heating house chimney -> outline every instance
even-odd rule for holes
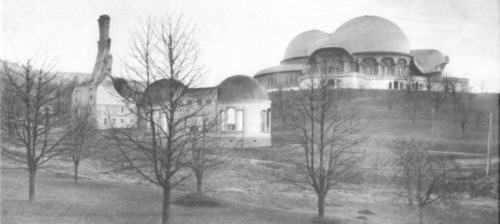
[[[105,49],[109,52],[111,41],[110,37],[109,39],[109,35],[110,17],[107,15],[101,15],[98,20],[99,28],[99,34],[98,49],[98,53],[102,53]]]

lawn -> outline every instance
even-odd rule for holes
[[[53,172],[49,169],[40,171],[37,177],[36,201],[31,203],[27,202],[27,172],[19,168],[1,168],[1,205],[2,223],[158,223],[161,216],[161,191],[154,187],[140,182],[95,176],[91,179],[83,178],[78,184],[73,183],[71,176]],[[242,159],[228,163],[220,170],[208,177],[205,189],[207,194],[219,201],[223,206],[207,208],[187,207],[172,205],[173,223],[310,223],[315,214],[315,198],[313,194],[288,188],[284,185],[273,181],[266,174],[267,167],[257,160]],[[388,186],[371,184],[367,185],[361,184],[341,187],[330,192],[326,212],[327,216],[336,220],[334,223],[354,224],[361,223],[415,223],[416,211],[400,201],[394,199]],[[426,217],[434,223],[476,223],[480,224],[497,223],[497,209],[494,201],[480,198],[469,198],[445,209],[440,207],[427,209]],[[189,182],[174,191],[174,199],[185,195],[190,189]],[[88,172],[84,167],[82,174],[89,177]],[[60,167],[56,170],[64,169]]]
[[[37,181],[36,201],[31,203],[27,201],[26,171],[19,169],[2,169],[1,198],[2,216],[1,223],[109,223],[158,223],[161,217],[161,191],[150,186],[139,184],[131,184],[107,181],[81,180],[78,184],[74,184],[70,178],[58,178],[52,173],[40,172]],[[312,215],[292,212],[266,209],[222,200],[223,206],[212,208],[189,208],[172,205],[173,223],[304,223],[308,222]],[[177,197],[183,193],[176,191],[173,196]]]

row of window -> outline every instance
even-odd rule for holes
[[[221,128],[222,131],[242,131],[243,129],[243,110],[239,109],[237,111],[234,107],[229,107],[225,110],[220,111]]]
[[[109,124],[114,125],[118,124],[116,123],[117,119],[116,118],[112,118],[110,119],[109,119],[110,121],[110,123]],[[105,124],[103,125],[108,125],[108,121],[108,118],[104,118],[103,123]],[[129,119],[129,124],[133,124],[134,123],[134,119],[132,118]],[[125,119],[123,118],[121,118],[120,121],[121,124],[124,124],[125,123]]]
[[[219,114],[221,122],[221,130],[226,132],[239,131],[243,131],[244,125],[244,111],[241,109],[237,109],[229,106],[226,110],[220,110]],[[271,126],[271,110],[267,109],[260,112],[260,128],[261,132],[266,133],[270,132]]]
[[[398,89],[403,90],[403,82],[394,81],[389,83],[388,86],[389,89]],[[410,84],[412,85],[410,86],[411,90],[415,90],[420,91],[424,90],[424,84],[416,82]]]
[[[195,101],[191,100],[187,100],[183,101],[181,100],[179,104],[180,104],[180,106],[186,105],[187,106],[193,105],[195,102],[197,106],[201,106],[203,104],[203,100],[201,99],[199,99]],[[209,99],[206,99],[205,102],[205,104],[210,104],[213,102]]]

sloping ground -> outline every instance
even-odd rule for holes
[[[37,197],[35,202],[27,203],[27,172],[18,168],[5,168],[1,170],[2,223],[158,223],[161,216],[161,191],[134,178],[98,172],[95,162],[88,161],[82,164],[82,173],[85,177],[77,184],[72,183],[70,164],[56,160],[50,168],[40,171],[37,180]],[[246,159],[239,157],[227,162],[205,180],[205,193],[222,202],[223,206],[210,208],[197,208],[172,205],[173,223],[309,223],[316,211],[316,197],[311,193],[291,188],[287,185],[275,181],[271,174],[274,163],[257,159]],[[366,184],[345,185],[330,192],[326,212],[327,216],[340,220],[344,223],[412,223],[416,216],[415,209],[409,208],[399,199],[395,199],[391,188],[386,185]],[[442,208],[429,208],[425,216],[434,223],[494,223],[498,220],[496,202],[483,198],[467,198],[459,204]],[[174,199],[192,190],[193,182],[187,182],[174,192]],[[363,210],[368,210],[375,214],[359,214]]]
[[[82,223],[158,223],[161,218],[161,191],[150,186],[106,181],[84,180],[77,184],[72,183],[72,179],[56,178],[53,173],[42,172],[38,174],[36,201],[31,203],[27,202],[26,171],[17,169],[2,169],[2,200],[1,204],[2,210],[1,223]],[[226,201],[222,207],[212,208],[188,208],[172,205],[172,223],[303,223],[307,223],[312,216],[294,212],[272,210]],[[180,192],[175,192],[174,197],[179,196]]]

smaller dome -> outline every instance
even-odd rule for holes
[[[248,76],[242,75],[236,75],[230,77],[226,79],[221,83],[217,87],[217,91],[218,97],[217,101],[221,103],[233,103],[253,101],[262,100],[269,100],[269,97],[264,87],[256,80]]]
[[[425,74],[427,73],[442,72],[443,66],[449,62],[449,58],[436,49],[416,49],[410,51],[410,54],[413,58],[412,62],[413,62],[415,66],[419,69],[419,71]]]
[[[176,91],[180,91],[186,88],[184,84],[177,80],[171,79],[162,79],[157,81],[156,81],[147,87],[144,92],[141,102],[141,104],[146,105],[150,103],[157,104],[161,103],[159,102],[164,102],[169,100],[169,96],[170,94],[169,89],[173,87]]]
[[[282,60],[294,59],[292,58],[308,57],[310,54],[309,49],[316,44],[317,41],[329,35],[323,31],[317,30],[310,30],[301,33],[296,36],[288,45],[285,52],[284,59]]]

